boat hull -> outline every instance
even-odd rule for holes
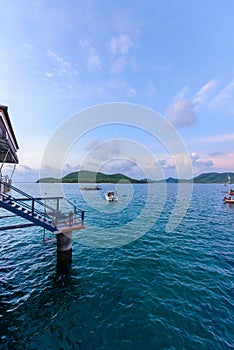
[[[224,200],[224,202],[230,204],[234,204],[234,198],[229,198],[225,197]]]

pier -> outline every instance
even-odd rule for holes
[[[57,260],[58,264],[62,264],[71,263],[72,259],[72,235],[73,231],[83,229],[84,227],[84,211],[65,198],[56,196],[54,197],[34,197],[18,188],[12,185],[12,178],[16,164],[18,164],[17,150],[19,149],[13,130],[8,113],[8,107],[0,105],[0,189],[0,207],[6,211],[11,213],[11,215],[2,216],[1,218],[14,216],[23,218],[25,222],[9,225],[0,226],[0,231],[31,227],[32,226],[38,226],[47,230],[56,235],[57,241]],[[5,163],[13,163],[13,170],[10,176],[2,176],[2,169]]]

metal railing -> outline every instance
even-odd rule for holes
[[[37,198],[33,197],[27,193],[17,188],[10,183],[4,181],[0,181],[0,186],[3,186],[4,190],[7,194],[2,192],[0,195],[0,198],[7,200],[11,203],[15,203],[24,209],[28,210],[29,214],[33,216],[37,215],[48,220],[50,222],[55,226],[73,226],[84,225],[84,211],[67,199],[62,197],[43,197]],[[73,209],[65,212],[60,211],[60,205],[59,201],[63,199],[66,200]],[[45,203],[52,199],[55,200],[56,205],[56,209],[47,203]],[[9,191],[16,192],[17,195],[20,195],[24,198],[17,197],[12,195]]]

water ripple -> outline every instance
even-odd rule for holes
[[[170,197],[156,225],[134,242],[112,249],[99,249],[83,246],[75,240],[73,247],[73,264],[62,271],[56,268],[55,241],[42,244],[43,231],[36,228],[0,233],[0,309],[1,349],[116,349],[120,350],[143,349],[234,349],[233,334],[234,295],[233,289],[234,263],[233,210],[223,205],[220,185],[196,185],[191,205],[182,222],[174,232],[167,233],[165,229],[170,212]],[[141,208],[131,214],[134,202],[129,204],[123,216],[123,223],[133,219]],[[112,214],[104,213],[101,219],[104,231]],[[136,187],[135,199],[144,194],[144,185]],[[88,221],[93,222],[98,216],[96,210],[90,210]],[[74,196],[75,186],[67,185],[67,192]],[[114,226],[122,216],[114,213]],[[170,194],[176,193],[176,186],[170,185]],[[82,197],[79,202],[82,207]]]

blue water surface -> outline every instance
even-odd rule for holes
[[[89,191],[84,195],[90,197],[87,203],[77,184],[65,184],[64,191],[66,196],[86,211],[85,216],[86,229],[75,233],[73,237],[73,261],[71,266],[58,268],[56,264],[56,242],[52,234],[46,233],[47,241],[43,243],[43,229],[36,227],[0,232],[0,349],[80,349],[89,350],[110,349],[114,350],[173,349],[234,349],[234,254],[234,206],[223,203],[225,187],[221,185],[194,185],[193,196],[186,214],[181,222],[174,231],[168,232],[166,226],[178,192],[178,184],[167,184],[167,199],[162,208],[158,206],[163,190],[159,185],[155,185],[155,193],[149,201],[150,208],[136,224],[128,227],[128,222],[134,222],[141,215],[148,200],[147,184],[135,185],[129,190],[123,184],[119,190],[119,202],[105,204],[104,197],[105,190],[112,189],[114,185],[103,185],[103,191]],[[18,186],[34,195],[40,194],[38,184],[18,184]],[[12,221],[16,224],[21,219],[15,218],[0,219],[3,226]],[[148,223],[154,214],[159,218],[148,229]],[[49,185],[47,190],[53,192],[53,185]]]

